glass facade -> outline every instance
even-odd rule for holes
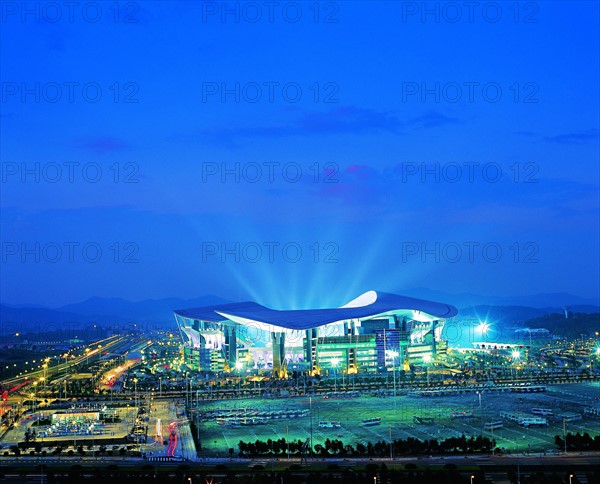
[[[445,320],[417,321],[391,316],[369,320],[351,320],[337,324],[340,335],[323,335],[331,326],[303,330],[304,359],[300,358],[293,363],[307,365],[312,374],[326,374],[333,371],[350,373],[388,371],[392,368],[402,367],[408,369],[411,364],[421,365],[425,361],[430,360],[446,353],[447,343],[441,339],[441,331]],[[240,360],[244,366],[258,368],[248,357],[248,351],[254,344],[252,340],[243,337],[245,326],[231,321],[213,322],[187,318],[177,315],[176,319],[184,342],[183,353],[185,365],[196,371],[211,372],[234,371]],[[282,331],[271,331],[270,344],[264,347],[272,354],[271,367],[275,377],[285,378],[288,364],[292,359],[286,347],[286,332]],[[264,369],[269,367],[265,362]]]
[[[342,372],[373,372],[377,371],[377,359],[376,338],[374,334],[368,335],[352,335],[344,336],[319,338],[316,347],[316,366],[320,372],[324,372],[335,370]]]

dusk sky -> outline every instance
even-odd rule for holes
[[[136,300],[177,296],[187,298],[211,294],[234,300],[252,299],[269,306],[290,308],[339,305],[369,289],[394,292],[421,287],[448,292],[508,296],[562,291],[595,301],[600,300],[599,1],[504,2],[373,2],[83,2],[70,8],[62,2],[2,2],[0,65],[2,86],[0,152],[1,255],[0,303],[58,306],[97,296]]]

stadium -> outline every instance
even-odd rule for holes
[[[430,361],[446,352],[447,344],[441,337],[446,319],[456,316],[459,311],[452,305],[371,290],[340,307],[321,309],[281,310],[271,309],[254,302],[244,302],[175,310],[175,318],[184,342],[184,362],[190,369],[204,372],[269,371],[276,377],[285,378],[289,368],[317,375],[333,371],[348,374],[382,372],[400,366],[406,369],[411,365]]]

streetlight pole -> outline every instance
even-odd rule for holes
[[[188,384],[188,375],[186,371],[185,378],[185,391],[186,407],[189,407],[189,403]]]
[[[189,392],[190,390],[189,397],[189,405],[191,408],[191,406],[193,402],[193,386],[194,380],[193,376],[190,380],[190,385]],[[190,410],[189,408],[188,411]]]
[[[337,364],[334,368],[334,393],[337,392]]]
[[[427,354],[423,356],[423,361],[426,365],[426,370],[427,386],[429,387],[430,380],[429,379],[429,364],[432,360],[432,359],[431,355]]]
[[[476,393],[478,394],[479,404],[480,421],[481,429],[481,435],[483,438],[483,422],[482,403],[482,393],[483,392],[479,391]]]
[[[397,391],[396,376],[395,372],[396,364],[396,359],[399,355],[399,353],[395,351],[389,351],[389,356],[393,357],[392,358],[392,362],[393,382],[393,386],[394,394],[393,392],[394,404],[394,412],[396,412],[397,408]]]
[[[334,392],[337,392],[337,368],[339,364],[339,359],[337,358],[333,358],[331,361],[331,365],[334,370]]]
[[[310,452],[312,455],[313,443],[313,423],[312,404],[312,397],[309,397],[309,403],[310,423]]]
[[[567,449],[566,430],[566,419],[567,418],[563,417],[563,434],[564,446],[564,450],[565,456],[567,453]]]
[[[238,373],[238,398],[240,398],[241,394],[241,371],[243,367],[244,366],[242,361],[238,360],[239,361],[236,361],[235,367]]]
[[[517,364],[518,360],[520,359],[521,355],[520,351],[516,350],[514,350],[511,355],[513,359],[513,365],[511,365],[513,368],[513,373],[515,376],[515,380],[516,378],[516,371],[514,371],[514,364]]]

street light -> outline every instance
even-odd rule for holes
[[[516,350],[513,350],[511,354],[513,361],[513,362],[517,362],[520,359],[521,355],[520,351]],[[514,366],[512,366],[513,376],[516,376],[515,369],[514,371]]]
[[[572,484],[572,479],[574,476],[575,475],[571,474],[569,476],[569,484]]]
[[[337,368],[340,362],[339,358],[332,358],[331,361],[331,365],[333,369],[334,367],[334,379],[335,377],[334,383],[335,381],[334,391],[337,392]]]
[[[483,438],[483,421],[482,402],[482,392],[480,391],[475,392],[477,393],[479,402],[480,423],[481,425],[481,435]]]
[[[313,424],[312,405],[312,398],[313,397],[309,396],[309,404],[310,424],[310,452],[312,455],[313,443]]]
[[[237,360],[235,364],[235,367],[238,372],[238,397],[241,395],[239,395],[241,390],[240,386],[241,382],[241,371],[243,367],[244,366],[242,361],[241,360]]]
[[[471,475],[470,478],[470,484],[473,484],[475,476],[473,475]]]
[[[427,385],[428,387],[430,382],[429,379],[429,363],[431,363],[432,359],[431,355],[427,354],[423,356],[423,361],[426,365],[427,379]]]
[[[564,446],[564,450],[565,456],[567,453],[567,446],[566,427],[566,419],[567,418],[563,417],[563,434]]]
[[[487,342],[487,340],[486,336],[490,328],[490,324],[485,321],[482,322],[481,321],[477,327],[477,328],[481,334],[483,341]],[[483,374],[484,372],[484,375],[486,371],[485,352],[485,347],[482,353]]]
[[[399,355],[400,354],[396,351],[392,350],[388,350],[388,354],[392,357],[392,366],[393,376],[394,398],[394,410],[396,410],[396,396],[397,396],[395,371],[396,363],[396,359]]]

